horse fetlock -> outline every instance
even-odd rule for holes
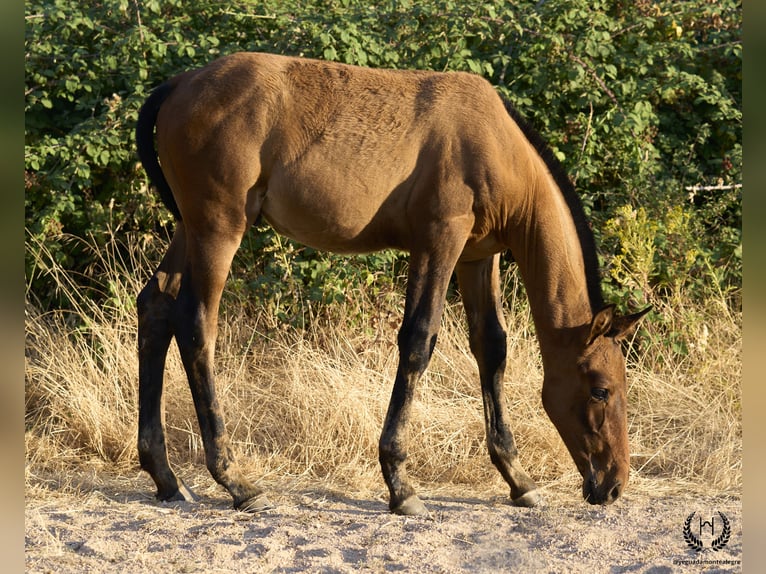
[[[513,436],[509,433],[503,435],[499,435],[492,433],[488,433],[488,450],[491,462],[498,468],[505,466],[512,468],[517,465],[518,453]]]
[[[542,498],[539,493],[537,485],[527,473],[518,461],[514,460],[509,471],[508,481],[510,486],[510,493],[512,504],[516,506],[533,507],[542,504]]]
[[[418,498],[413,487],[409,481],[404,463],[404,457],[394,460],[386,459],[381,455],[381,466],[384,479],[388,487],[390,496],[389,508],[393,513],[409,515],[420,515],[427,514],[427,511]]]
[[[216,481],[229,491],[233,499],[233,504],[236,509],[248,512],[259,512],[274,507],[264,494],[262,490],[250,482],[241,471],[229,449],[220,450],[227,456],[208,457],[207,464],[208,470]]]
[[[537,485],[517,463],[513,468],[509,482],[511,489],[511,496],[514,500],[523,498],[526,494],[537,491]]]

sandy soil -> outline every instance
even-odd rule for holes
[[[548,493],[546,507],[534,509],[514,508],[500,496],[431,494],[424,488],[420,491],[432,514],[431,519],[397,517],[388,513],[382,491],[378,497],[347,497],[320,487],[301,487],[274,497],[275,509],[255,516],[233,511],[225,492],[214,486],[202,490],[200,503],[156,503],[144,476],[63,488],[50,483],[27,489],[25,516],[26,572],[163,572],[419,572],[642,572],[656,574],[668,572],[741,572],[739,562],[742,557],[741,503],[738,499],[685,496],[652,497],[629,493],[612,507],[590,507],[572,494]],[[728,544],[719,552],[710,548],[714,537],[702,534],[703,551],[691,550],[684,540],[685,519],[694,511],[692,532],[699,536],[699,518],[720,517],[719,511],[726,516],[731,530]],[[716,537],[722,532],[721,518],[715,518]]]

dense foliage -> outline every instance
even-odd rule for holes
[[[742,177],[741,2],[733,0],[560,0],[526,1],[386,0],[374,3],[349,0],[158,1],[110,0],[83,3],[70,0],[34,0],[26,2],[25,159],[25,211],[27,234],[27,282],[42,306],[62,304],[37,252],[43,245],[54,261],[82,274],[83,287],[101,287],[79,236],[103,243],[115,236],[157,249],[156,235],[169,227],[171,220],[138,167],[132,137],[137,111],[150,89],[169,76],[234,51],[254,50],[316,57],[369,66],[471,71],[487,77],[544,135],[575,181],[601,244],[609,297],[628,294],[641,301],[681,292],[702,298],[707,290],[736,288],[741,280],[741,185]],[[373,255],[349,261],[291,244],[266,231],[250,237],[235,266],[234,288],[272,301],[280,291],[284,316],[294,316],[298,298],[319,302],[339,297],[353,281],[379,288],[378,279],[400,270],[396,254]]]

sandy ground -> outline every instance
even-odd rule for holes
[[[347,497],[320,487],[298,488],[274,497],[275,509],[254,516],[232,510],[225,492],[214,485],[202,490],[199,503],[157,503],[152,497],[145,476],[61,488],[47,481],[44,487],[27,488],[25,515],[26,572],[162,572],[442,572],[447,573],[476,572],[741,572],[739,562],[742,557],[741,503],[738,499],[684,496],[652,498],[630,493],[611,507],[591,507],[572,495],[548,494],[545,508],[525,509],[509,506],[503,497],[421,493],[432,513],[431,519],[398,517],[388,513],[384,497]],[[706,521],[715,516],[715,536],[723,533],[719,510],[728,519],[730,536],[726,547],[717,552],[711,548],[713,537],[699,530],[699,516]],[[693,511],[692,532],[702,540],[705,549],[696,553],[684,541],[684,522]]]

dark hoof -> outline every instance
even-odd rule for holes
[[[527,492],[511,501],[512,505],[519,507],[538,507],[544,505],[544,501],[538,490],[535,489]]]
[[[234,505],[237,510],[250,513],[257,513],[266,511],[274,508],[274,506],[268,498],[263,494],[258,494]]]
[[[428,518],[432,518],[428,510],[422,501],[415,495],[411,495],[400,504],[390,510],[395,514],[409,516],[416,516]]]

